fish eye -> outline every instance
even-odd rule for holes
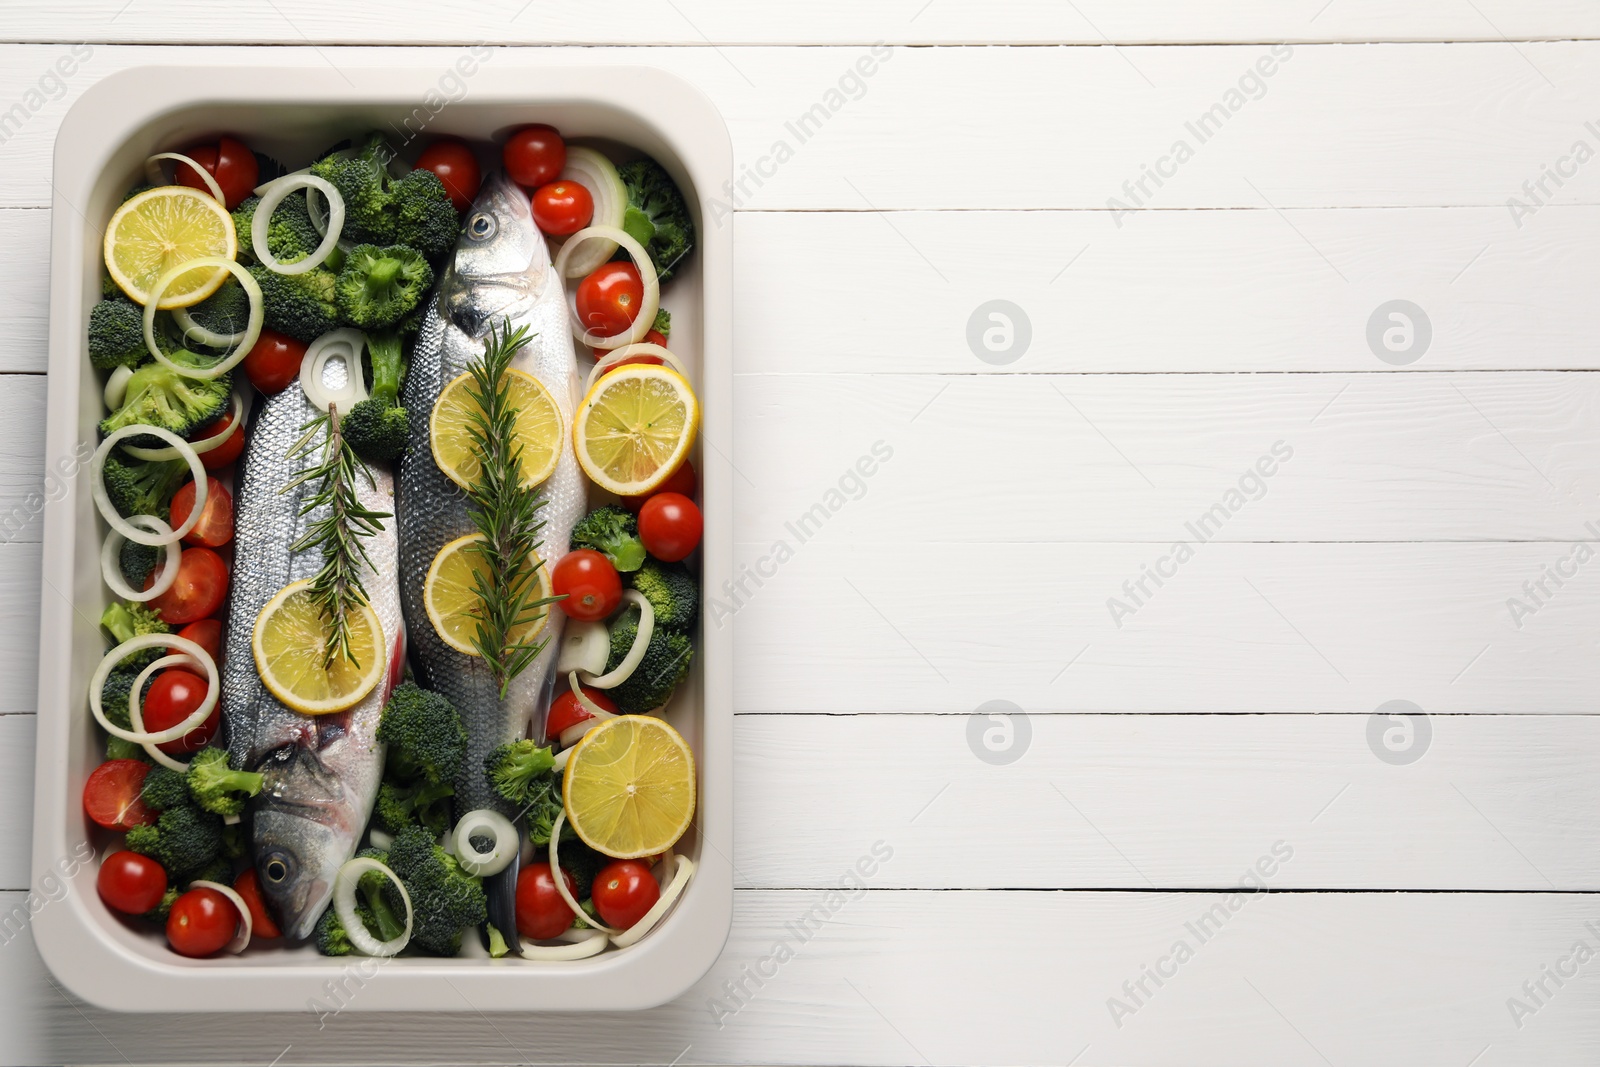
[[[467,233],[476,239],[482,240],[490,237],[496,232],[496,223],[493,217],[486,213],[479,213],[472,216],[467,225]]]
[[[290,867],[285,857],[279,854],[271,854],[261,868],[263,875],[267,881],[278,886],[288,879],[290,872]]]

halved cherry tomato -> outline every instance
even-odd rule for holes
[[[227,209],[231,211],[250,195],[259,180],[259,164],[253,152],[240,141],[225,135],[214,145],[197,146],[184,152],[212,174],[223,194]],[[190,166],[179,164],[176,176],[178,183],[210,193],[204,181]]]
[[[642,280],[637,268],[630,262],[613,261],[604,264],[586,277],[577,288],[575,300],[578,319],[585,329],[597,336],[612,337],[628,331],[643,304]]]
[[[703,530],[703,516],[695,503],[685,495],[674,492],[663,492],[652,495],[640,509],[638,523],[640,539],[650,554],[663,561],[676,562],[688,556],[700,543]]]
[[[416,168],[430,171],[438,177],[450,196],[453,205],[459,213],[467,209],[475,198],[481,185],[481,171],[475,155],[465,143],[455,138],[442,138],[429,145],[418,159]]]
[[[227,596],[229,581],[228,568],[220,556],[210,548],[198,546],[184,549],[181,555],[178,573],[172,586],[164,593],[149,601],[149,606],[169,625],[182,626],[217,614]],[[154,584],[158,568],[146,580],[145,590]]]
[[[637,354],[623,359],[612,365],[608,370],[631,364],[665,365],[665,361],[661,357],[647,354]],[[667,348],[667,338],[658,331],[651,328],[640,343],[654,344],[664,348]],[[592,353],[597,361],[604,358],[610,354],[611,350],[600,348],[592,348]]]
[[[176,899],[168,917],[166,932],[170,945],[181,955],[192,957],[209,956],[223,949],[234,937],[241,918],[234,904],[220,892],[208,888],[192,889]]]
[[[695,469],[690,461],[686,459],[657,489],[654,493],[621,498],[621,503],[627,510],[638,512],[652,496],[662,493],[676,493],[692,499],[697,486],[697,478]]]
[[[569,617],[586,621],[596,621],[610,615],[620,603],[622,592],[620,579],[614,566],[606,556],[592,549],[578,549],[565,554],[552,570],[551,578],[554,595],[567,597],[558,603]]]
[[[166,892],[168,881],[166,872],[159,862],[143,855],[125,850],[110,854],[102,863],[97,874],[97,889],[102,900],[112,909],[125,914],[136,915],[144,914],[157,906]]]
[[[252,938],[273,939],[281,936],[281,931],[267,907],[260,888],[259,877],[253,867],[243,872],[236,880],[233,887],[244,901],[251,914],[252,924]]]
[[[226,487],[215,477],[208,477],[207,498],[199,519],[183,540],[186,544],[217,548],[229,543],[234,537],[233,500]],[[196,484],[191,480],[178,489],[170,503],[170,519],[174,530],[186,522],[193,508],[196,495]]]
[[[178,631],[177,636],[198,644],[210,655],[213,661],[220,667],[222,661],[221,657],[222,625],[221,621],[216,619],[204,619],[185,626]],[[171,649],[176,654],[178,649]]]
[[[608,864],[596,875],[592,889],[593,902],[600,917],[606,924],[623,929],[630,928],[641,919],[660,898],[660,888],[647,865],[636,860],[617,860]]]
[[[83,795],[83,804],[86,815],[99,826],[114,830],[126,830],[138,825],[149,825],[156,821],[156,814],[143,803],[140,793],[151,765],[136,759],[117,759],[103,762],[88,776]]]
[[[534,220],[541,231],[547,234],[562,236],[570,235],[589,225],[592,220],[594,208],[592,196],[588,189],[578,182],[569,180],[558,180],[540,186],[531,194],[531,207]]]
[[[564,901],[555,885],[549,862],[537,862],[522,868],[517,878],[515,900],[515,917],[518,933],[525,937],[537,940],[554,938],[571,926],[574,918],[571,908]],[[563,868],[562,874],[569,892],[576,896],[576,886],[570,873]]]
[[[212,438],[226,434],[230,435],[224,443],[209,451],[200,454],[202,465],[208,470],[218,470],[234,462],[242,452],[246,439],[246,433],[241,429],[235,431],[231,409],[230,412],[197,435],[196,441]]]
[[[546,716],[545,736],[548,743],[553,743],[567,729],[594,716],[578,699],[572,691],[568,690],[559,695],[552,702]],[[586,690],[586,696],[604,710],[616,714],[616,705],[601,690]]]
[[[565,167],[566,148],[560,133],[548,125],[540,124],[524,127],[514,132],[507,141],[502,152],[502,161],[505,170],[512,180],[525,187],[533,188],[554,181]]]
[[[270,395],[281,391],[290,384],[298,380],[302,361],[307,349],[306,344],[275,331],[262,329],[256,343],[242,361],[243,368],[253,385],[263,393]]]
[[[200,706],[208,690],[206,679],[187,670],[174,668],[162,671],[151,682],[141,705],[141,713],[145,729],[153,733],[179,725]],[[206,720],[176,740],[157,744],[157,749],[169,755],[179,756],[203,749],[216,735],[220,726],[220,700]]]

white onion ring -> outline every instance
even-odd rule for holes
[[[153,585],[147,590],[135,590],[128,584],[121,568],[120,553],[127,540],[118,530],[112,530],[102,545],[101,560],[103,580],[116,596],[132,602],[141,603],[154,599],[170,589],[178,573],[181,551],[175,541],[158,546],[164,554],[161,569]],[[171,528],[162,520],[152,515],[136,515],[129,519],[129,523],[145,525],[153,533],[164,536],[163,531],[170,534]]]
[[[618,364],[622,360],[633,355],[651,355],[660,358],[673,370],[688,381],[690,377],[688,370],[681,360],[665,347],[651,343],[638,343],[627,345],[609,352],[597,362],[590,372],[584,387],[585,394],[591,391],[597,380]]]
[[[584,693],[579,683],[578,671],[569,672],[569,684],[577,700],[590,714],[597,724],[620,716],[601,707]]]
[[[205,722],[216,705],[220,694],[220,677],[215,663],[205,649],[193,641],[174,634],[146,634],[133,637],[106,653],[91,678],[89,695],[91,711],[99,725],[113,736],[135,743],[161,744],[178,739]],[[153,647],[167,648],[192,657],[205,671],[208,683],[207,695],[192,713],[180,723],[161,731],[127,730],[109,723],[102,706],[101,695],[104,684],[111,671],[129,654]],[[138,695],[136,688],[130,695],[130,712]]]
[[[145,685],[156,671],[169,667],[193,667],[201,665],[190,655],[175,654],[159,658],[146,666],[137,676],[130,691],[129,703],[130,721],[133,728],[138,731],[144,731],[141,703],[141,696]],[[145,742],[141,744],[146,753],[155,762],[177,773],[186,773],[190,764],[180,761],[159,749],[155,743]]]
[[[208,489],[208,475],[197,454],[187,442],[163,428],[135,423],[115,431],[101,442],[90,462],[91,491],[95,504],[110,526],[127,539],[143,545],[158,547],[178,541],[192,531],[205,507]],[[196,498],[190,515],[180,527],[167,535],[150,535],[133,526],[123,518],[112,503],[104,484],[105,459],[111,449],[123,438],[146,433],[167,441],[189,465],[196,487]]]
[[[583,930],[569,929],[554,939],[566,943],[557,945],[539,944],[528,939],[519,937],[519,951],[524,958],[537,961],[569,961],[587,958],[599,954],[608,945],[609,937],[604,931],[596,929]]]
[[[575,232],[562,246],[553,265],[557,276],[564,279],[577,275],[570,267],[575,249],[589,239],[604,239],[613,241],[628,252],[639,272],[643,286],[643,303],[629,330],[612,337],[599,337],[589,333],[578,319],[573,301],[575,292],[568,294],[570,319],[574,336],[578,341],[591,347],[609,350],[640,342],[652,327],[659,307],[659,282],[657,273],[647,252],[642,245],[620,228],[608,226],[590,226]]]
[[[337,404],[341,411],[347,413],[353,405],[369,396],[365,383],[361,355],[367,340],[363,332],[352,328],[341,328],[324,333],[312,342],[302,360],[300,370],[300,384],[308,400],[326,414],[331,404]],[[323,377],[326,364],[334,357],[343,360],[346,370],[346,383],[336,392],[329,391]]]
[[[241,391],[236,389],[231,395],[232,405],[229,417],[233,420],[231,431],[225,435],[216,435],[188,443],[191,450],[198,455],[203,455],[220,447],[232,438],[242,425],[244,410],[244,401]],[[176,448],[167,447],[152,449],[124,444],[123,449],[129,456],[143,461],[162,462],[183,457]]]
[[[601,676],[582,676],[584,682],[594,689],[611,689],[621,684],[629,678],[641,662],[653,634],[654,620],[654,610],[648,599],[636,589],[628,589],[623,594],[622,600],[634,604],[640,608],[640,618],[635,639],[627,654],[615,669]]]
[[[326,180],[307,173],[296,173],[284,176],[257,188],[261,198],[252,216],[251,235],[252,251],[258,261],[274,272],[285,275],[303,274],[322,264],[337,244],[345,220],[345,204],[337,189]],[[268,247],[267,230],[272,214],[289,193],[302,188],[315,189],[329,201],[330,213],[327,228],[319,245],[310,255],[291,264],[283,264],[272,255]]]
[[[611,161],[595,149],[568,144],[566,164],[558,179],[572,181],[583,186],[592,195],[593,213],[590,224],[621,228],[628,203],[628,189]],[[587,252],[572,254],[568,267],[577,274],[588,274],[609,260],[617,248],[615,241],[597,238],[589,243]]]
[[[453,835],[457,860],[469,874],[480,877],[496,874],[508,867],[520,850],[519,834],[511,821],[499,812],[485,808],[467,812],[457,823]],[[478,851],[470,841],[473,836],[486,833],[494,838],[494,849],[487,854]]]
[[[156,360],[182,376],[203,380],[212,380],[229,371],[243,359],[255,345],[263,325],[264,307],[262,294],[259,285],[243,266],[235,260],[224,257],[199,257],[176,265],[160,276],[152,288],[144,310],[144,332],[147,349]],[[226,269],[238,279],[250,303],[250,312],[243,338],[230,354],[220,358],[218,363],[205,368],[187,367],[175,363],[156,343],[154,332],[155,316],[161,296],[174,279],[189,271],[214,265]]]
[[[333,896],[333,905],[351,943],[362,954],[372,957],[392,957],[404,949],[410,940],[413,928],[413,908],[410,896],[402,882],[388,866],[371,857],[355,857],[345,862],[339,869],[336,877]],[[405,928],[401,936],[386,942],[379,942],[363,925],[357,912],[355,896],[361,876],[370,871],[382,872],[399,891],[406,908]]]
[[[658,900],[636,923],[621,934],[614,937],[612,942],[619,948],[625,948],[637,942],[654,928],[682,893],[695,872],[696,866],[687,856],[677,855],[676,868],[672,879],[662,891]]]
[[[144,164],[146,178],[152,185],[161,186],[176,184],[176,169],[172,180],[168,180],[160,164],[161,160],[170,159],[190,166],[200,177],[215,200],[226,207],[226,198],[214,177],[207,169],[192,158],[184,154],[175,152],[160,152],[147,157]]]
[[[253,931],[253,922],[251,912],[240,894],[233,888],[223,884],[207,880],[196,880],[189,883],[189,890],[201,888],[214,890],[228,898],[237,909],[241,917],[241,924],[237,929],[234,937],[225,948],[228,953],[237,954],[243,951],[250,942]]]
[[[108,412],[113,412],[120,408],[126,395],[127,384],[133,374],[132,368],[124,365],[115,368],[108,377],[103,392],[103,398]]]
[[[195,321],[188,307],[174,308],[171,315],[183,331],[185,337],[208,347],[223,348],[231,347],[241,341],[245,335],[244,331],[229,334],[217,333]]]
[[[560,833],[566,821],[564,806],[553,825],[549,846],[549,862],[552,869],[552,879],[561,897],[577,917],[593,928],[613,936],[623,932],[604,925],[596,918],[583,911],[567,886],[558,861],[558,852]]]

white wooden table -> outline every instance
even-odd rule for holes
[[[503,1063],[1592,1065],[1600,1053],[1600,783],[1596,628],[1600,566],[1579,543],[1600,541],[1600,299],[1600,9],[1579,0],[1022,0],[762,5],[723,0],[618,0],[602,5],[379,3],[61,0],[0,15],[0,516],[40,486],[50,151],[61,116],[88,84],[131,64],[250,61],[353,67],[394,61],[387,45],[434,45],[405,59],[446,65],[465,42],[508,44],[493,63],[539,65],[553,53],[664,67],[703,87],[727,117],[745,184],[735,200],[740,558],[766,575],[737,610],[738,901],[724,956],[689,996],[640,1016],[261,1016],[111,1016],[56,990],[23,928],[0,943],[0,1060],[9,1063]],[[0,551],[0,909],[15,909],[27,892],[39,526],[29,521]],[[880,860],[859,889],[848,873],[876,848]],[[848,472],[877,447],[877,473],[856,482]],[[50,73],[84,39],[73,75]]]

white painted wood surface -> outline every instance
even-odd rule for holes
[[[698,83],[727,115],[738,161],[752,169],[872,44],[1151,44],[1163,47],[899,48],[822,129],[736,206],[740,559],[772,576],[723,604],[737,608],[738,906],[733,936],[713,973],[683,1000],[640,1016],[366,1016],[107,1016],[53,990],[24,932],[0,939],[0,1063],[359,1062],[1315,1064],[1592,1064],[1600,1044],[1600,1004],[1590,982],[1549,980],[1579,939],[1600,951],[1596,833],[1596,562],[1556,585],[1543,575],[1598,525],[1593,321],[1600,180],[1587,164],[1520,224],[1506,204],[1600,122],[1600,16],[1576,0],[1049,3],[736,4],[695,0],[602,7],[495,2],[441,15],[435,5],[171,4],[78,1],[1,13],[0,112],[24,100],[70,41],[93,41],[93,55],[0,143],[0,516],[21,515],[0,559],[0,867],[0,917],[25,902],[39,537],[26,497],[40,485],[50,144],[65,108],[92,81],[135,63],[335,63],[357,82],[388,61],[447,62],[454,49],[305,48],[351,42],[649,45],[501,51],[503,63],[651,63]],[[895,854],[736,1014],[711,1006],[878,840]],[[1130,216],[1108,207],[1278,42],[1297,42],[1264,87]],[[1395,298],[1422,306],[1434,335],[1421,359],[1394,367],[1368,347],[1367,319]],[[993,298],[1022,307],[1033,341],[1015,363],[983,363],[967,345],[968,317]],[[1387,700],[1410,700],[1432,716],[1423,758],[1395,766],[1369,747],[1370,715]],[[982,762],[968,740],[974,708],[1001,699],[1029,713],[1026,754],[1006,767]],[[1294,851],[1205,945],[1187,929],[1280,842]],[[1233,507],[1227,492],[1281,439],[1294,450],[1253,498]],[[1196,951],[1163,986],[1127,993],[1183,937]],[[1181,538],[1195,547],[1163,585],[1127,593]],[[839,480],[879,440],[894,451],[860,483]],[[1218,503],[1230,512],[1203,545],[1184,526]]]

